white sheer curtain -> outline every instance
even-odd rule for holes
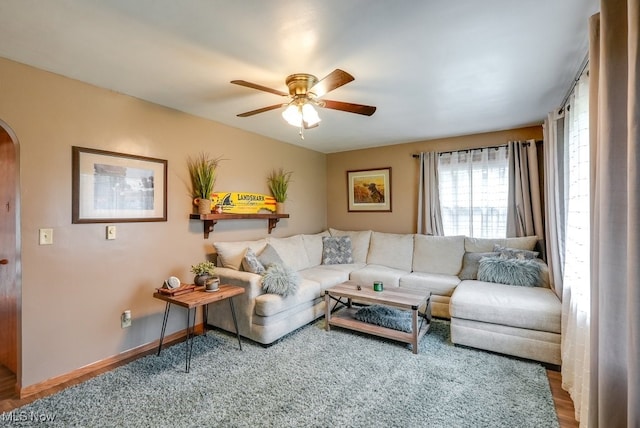
[[[506,237],[508,182],[508,155],[506,146],[478,149],[445,153],[441,153],[438,164],[439,191],[442,222],[445,235],[462,235],[486,238],[501,238]]]
[[[585,72],[579,80],[569,101],[565,119],[566,135],[565,166],[565,197],[566,215],[565,228],[566,232],[562,304],[562,386],[571,396],[575,407],[576,419],[580,421],[582,426],[586,425],[589,395],[590,321],[590,179],[589,112],[589,78]]]
[[[563,294],[563,279],[565,247],[565,224],[564,169],[564,144],[565,140],[564,125],[564,109],[561,113],[556,111],[549,113],[543,125],[544,141],[544,177],[545,189],[544,193],[545,209],[545,240],[547,264],[550,272],[550,285],[561,299]]]

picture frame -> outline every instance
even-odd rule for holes
[[[361,170],[353,170],[347,171],[348,212],[392,212],[391,185],[391,167],[385,167],[383,168]]]
[[[72,146],[72,223],[154,222],[167,220],[167,160],[81,147]]]

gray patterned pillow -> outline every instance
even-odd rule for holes
[[[325,237],[322,238],[323,242],[323,251],[322,264],[328,265],[335,264],[350,264],[354,263],[352,252],[351,238],[347,236]]]
[[[243,258],[242,263],[243,268],[245,271],[261,275],[265,272],[265,268],[258,258],[255,253],[251,248],[247,248],[246,252]]]
[[[496,252],[500,253],[500,257],[508,259],[536,259],[540,252],[512,248],[502,246],[498,244],[495,244],[493,249],[495,253]]]

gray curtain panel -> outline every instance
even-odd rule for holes
[[[540,238],[544,237],[540,191],[537,152],[534,139],[527,141],[508,142],[509,169],[509,184],[507,226],[507,237],[531,236],[536,235]]]
[[[561,156],[563,134],[562,129],[563,117],[552,111],[548,116],[543,126],[544,138],[544,160],[545,190],[544,194],[545,206],[545,239],[547,262],[550,274],[550,285],[561,300],[563,296],[563,283],[564,249],[565,235],[563,226],[565,217],[563,202],[564,197],[561,176],[563,172]]]
[[[438,167],[438,153],[434,152],[422,152],[419,156],[420,166],[417,223],[417,233],[428,235],[444,235],[440,206],[437,169]]]
[[[590,19],[590,134],[591,158],[591,336],[590,391],[588,426],[593,427],[640,427],[640,145],[640,0],[600,1],[601,12]]]

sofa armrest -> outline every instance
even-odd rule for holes
[[[215,271],[220,278],[221,284],[229,284],[239,286],[245,289],[244,297],[248,299],[252,299],[264,293],[262,286],[262,276],[253,273],[242,271],[238,271],[233,269],[221,267],[217,267]]]

